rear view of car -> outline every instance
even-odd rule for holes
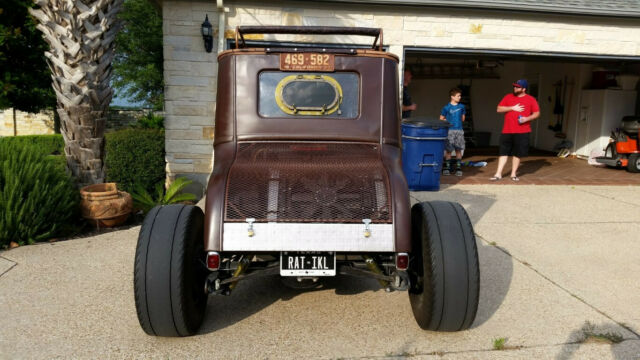
[[[388,291],[408,291],[416,320],[423,329],[455,331],[471,327],[477,308],[479,289],[479,269],[475,239],[469,217],[459,204],[444,202],[421,203],[411,207],[406,182],[401,168],[398,57],[383,51],[381,29],[314,27],[239,27],[236,36],[237,48],[219,54],[214,150],[214,168],[208,184],[205,209],[183,205],[159,207],[150,212],[142,227],[136,254],[135,281],[136,306],[142,328],[152,336],[187,336],[195,333],[203,320],[208,295],[232,295],[243,279],[278,275],[294,286],[312,286],[326,277],[351,276],[375,279]],[[285,47],[245,48],[243,35],[251,33],[360,35],[375,37],[373,49],[349,48],[289,48]]]

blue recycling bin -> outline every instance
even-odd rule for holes
[[[403,171],[408,183],[409,190],[414,191],[438,191],[440,188],[440,176],[442,169],[445,144],[447,137],[450,124],[446,121],[416,118],[403,121],[401,126],[402,134],[402,157]]]

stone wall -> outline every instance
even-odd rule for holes
[[[210,54],[205,51],[200,27],[207,13],[214,29],[217,29],[218,19],[216,5],[214,1],[204,2],[164,1],[163,8],[164,60],[165,101],[166,165],[168,183],[178,175],[188,177],[202,185],[199,189],[189,189],[193,192],[201,193],[212,168],[212,161],[217,71],[217,41],[214,40],[214,48]]]
[[[481,10],[447,9],[427,7],[393,6],[365,4],[329,4],[310,2],[278,2],[278,6],[267,6],[264,2],[224,1],[227,8],[225,38],[232,38],[236,25],[299,25],[382,27],[384,32],[384,43],[390,51],[400,57],[402,67],[404,47],[488,49],[523,51],[640,56],[640,26],[636,19],[618,19],[517,12],[493,12]],[[214,125],[217,69],[215,39],[213,53],[205,53],[200,27],[207,13],[214,29],[217,29],[218,15],[214,1],[163,1],[164,65],[165,85],[167,172],[169,181],[178,174],[185,175],[204,184],[211,170]],[[370,39],[361,37],[329,36],[323,37],[268,35],[251,38],[266,40],[284,40],[304,42],[369,43]]]
[[[105,130],[109,132],[128,127],[136,123],[138,119],[146,115],[150,111],[145,109],[117,110],[113,109],[109,111]],[[160,112],[154,112],[154,114],[159,115],[164,115]]]
[[[34,113],[28,113],[20,111],[16,111],[16,132],[14,133],[13,109],[11,108],[0,111],[0,136],[28,135],[50,134],[54,134],[54,116],[52,110],[46,110],[36,114]]]
[[[17,135],[33,135],[54,134],[54,115],[53,110],[45,110],[35,114],[16,111]],[[109,110],[106,126],[107,131],[113,131],[128,127],[133,124],[141,117],[147,114],[149,110],[139,109],[131,110]],[[14,136],[13,115],[13,110],[10,108],[0,112],[0,136]],[[163,115],[163,112],[153,112],[157,115]]]

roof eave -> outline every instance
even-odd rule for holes
[[[461,0],[456,1],[428,0],[315,0],[319,2],[361,3],[384,5],[397,5],[450,8],[462,8],[480,10],[509,11],[513,11],[537,13],[546,13],[570,15],[582,15],[603,17],[624,18],[640,18],[640,11],[635,11],[627,9],[620,10],[595,9],[576,7],[562,6],[558,6],[546,4],[535,5],[518,3],[497,3]]]

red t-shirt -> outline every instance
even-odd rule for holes
[[[535,98],[527,94],[521,97],[518,97],[512,94],[507,94],[500,102],[497,106],[513,106],[519,103],[524,108],[522,112],[510,111],[505,113],[504,122],[502,133],[531,133],[531,122],[519,124],[517,119],[520,114],[525,117],[531,115],[532,113],[540,111],[539,106]]]

